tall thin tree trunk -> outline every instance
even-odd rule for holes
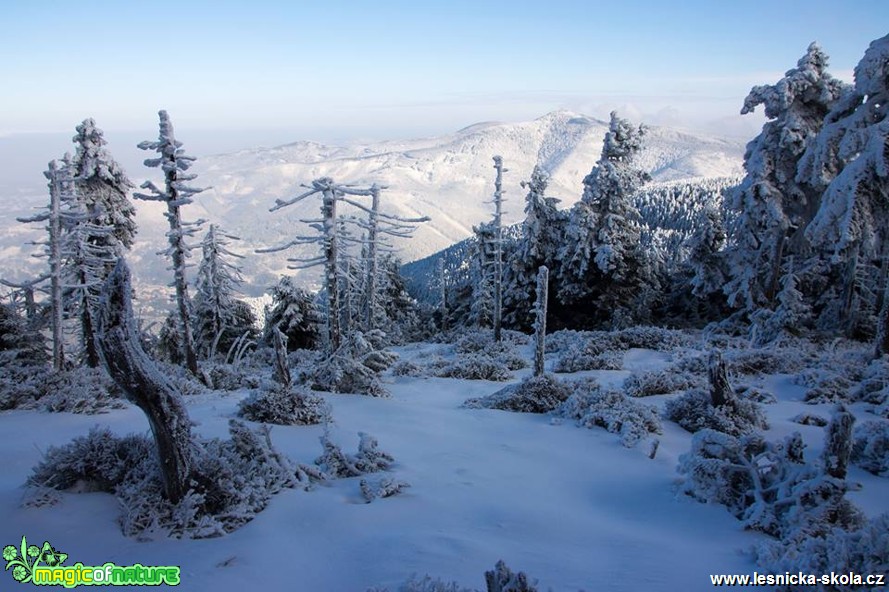
[[[176,187],[177,177],[174,158],[164,155],[170,164],[165,175],[167,196],[169,196],[167,216],[170,228],[169,237],[174,274],[174,285],[176,293],[177,307],[180,324],[182,354],[188,371],[196,377],[201,378],[196,355],[190,315],[187,282],[185,274],[185,253],[187,248],[184,241],[180,210],[177,203],[178,191]]]
[[[545,344],[548,290],[548,281],[549,275],[547,266],[541,266],[538,271],[536,292],[535,319],[535,343],[534,376],[543,376],[545,363]]]
[[[148,419],[157,448],[162,479],[166,496],[173,503],[180,501],[188,489],[193,469],[191,425],[180,395],[166,380],[161,372],[142,348],[132,309],[130,274],[125,262],[121,258],[103,286],[104,304],[98,318],[98,342],[107,371],[129,399],[143,411]]]
[[[494,220],[495,234],[494,289],[494,341],[500,342],[502,337],[501,333],[502,317],[502,192],[502,175],[504,171],[502,157],[498,155],[493,157],[495,168],[497,172],[495,182],[495,216]]]
[[[53,369],[58,372],[64,367],[64,357],[62,335],[63,309],[61,279],[61,216],[60,207],[62,187],[59,175],[62,174],[57,165],[56,161],[50,161],[48,175],[50,182],[50,203],[49,234],[51,295],[50,300],[52,317]]]
[[[339,285],[337,275],[337,246],[336,196],[332,181],[322,190],[323,199],[322,204],[323,222],[325,231],[324,246],[324,251],[326,263],[325,276],[328,304],[328,342],[329,354],[336,352],[341,344]]]
[[[438,265],[438,270],[440,294],[441,331],[447,331],[447,317],[448,313],[447,304],[447,287],[445,273],[444,260],[439,258]]]
[[[374,328],[373,314],[376,303],[377,249],[380,194],[380,188],[376,185],[371,186],[372,205],[368,222],[367,249],[367,257],[365,285],[364,316],[364,330],[368,331]]]

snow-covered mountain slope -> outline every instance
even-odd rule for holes
[[[607,123],[578,114],[560,110],[526,123],[480,123],[442,137],[335,146],[302,141],[277,147],[242,151],[198,159],[191,171],[199,175],[193,184],[209,188],[182,211],[186,219],[204,218],[243,238],[239,251],[248,256],[244,262],[247,294],[259,295],[287,270],[287,256],[298,256],[298,251],[258,255],[253,250],[286,242],[296,235],[313,233],[300,219],[317,218],[321,200],[313,197],[274,213],[268,211],[276,199],[292,197],[303,191],[301,185],[323,176],[358,185],[379,184],[389,186],[383,193],[383,211],[410,217],[427,216],[432,219],[418,230],[414,239],[397,244],[403,262],[422,258],[470,236],[473,226],[491,218],[494,173],[492,155],[501,155],[508,170],[503,179],[506,199],[504,221],[508,224],[522,220],[525,190],[520,187],[537,163],[547,168],[553,176],[548,194],[561,199],[565,208],[581,197],[583,180],[599,157]],[[686,133],[667,128],[651,127],[642,161],[655,181],[738,174],[744,149],[740,143]],[[165,247],[166,222],[159,203],[137,203],[139,231],[136,247],[130,257],[140,294],[146,303],[167,292],[166,285],[170,280],[166,262],[155,253]],[[7,237],[0,242],[0,270],[21,269],[21,236],[11,237],[15,216],[27,215],[29,204],[14,212],[15,204],[7,204],[0,216]],[[139,184],[148,169],[128,173]],[[311,285],[316,274],[300,273],[302,281]],[[16,261],[8,261],[7,251]]]
[[[599,157],[607,123],[562,110],[523,124],[480,123],[443,137],[336,147],[304,141],[275,148],[240,152],[203,159],[194,167],[202,183],[213,187],[197,199],[210,217],[243,238],[250,248],[284,242],[303,226],[298,219],[315,217],[321,203],[315,198],[275,213],[267,212],[276,199],[298,194],[301,184],[323,176],[358,185],[381,184],[389,187],[383,194],[384,209],[392,213],[410,217],[427,216],[432,220],[419,229],[414,239],[399,245],[405,262],[423,257],[470,236],[473,226],[492,217],[493,155],[500,154],[509,170],[505,175],[506,205],[505,224],[521,220],[525,190],[519,185],[539,163],[553,175],[549,194],[560,198],[565,208],[581,197],[583,179]],[[742,146],[738,143],[698,136],[663,128],[650,128],[642,163],[656,181],[737,174],[741,169]],[[284,255],[262,256],[261,267],[280,272],[285,266]]]

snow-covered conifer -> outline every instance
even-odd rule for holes
[[[603,314],[612,315],[620,310],[629,308],[641,285],[645,283],[648,267],[640,241],[641,228],[639,213],[630,197],[651,177],[636,165],[635,158],[642,148],[645,130],[643,126],[635,127],[612,111],[609,129],[605,136],[602,153],[591,173],[584,180],[584,194],[571,212],[560,256],[562,263],[559,273],[559,297],[562,302],[568,304],[592,295]]]
[[[819,194],[806,184],[798,182],[796,174],[798,163],[822,127],[825,115],[848,91],[848,87],[827,73],[828,58],[817,44],[813,43],[794,69],[789,70],[775,85],[755,86],[745,99],[741,114],[752,113],[758,105],[763,105],[768,121],[759,135],[747,145],[744,164],[747,176],[731,197],[731,206],[739,214],[732,232],[734,246],[730,254],[731,281],[724,287],[730,305],[743,308],[751,313],[772,302],[778,290],[781,266],[785,255],[805,252],[802,232],[818,208]]]
[[[243,280],[240,269],[229,260],[244,257],[229,250],[230,243],[238,238],[211,224],[201,244],[203,257],[197,271],[196,288],[193,304],[196,348],[199,354],[206,358],[211,358],[217,354],[227,352],[236,340],[246,333],[254,334],[254,317],[248,305],[234,296]]]
[[[133,185],[121,167],[112,157],[106,148],[107,142],[92,118],[88,118],[76,127],[77,134],[72,141],[77,145],[73,161],[73,171],[78,197],[86,206],[91,220],[98,225],[112,227],[112,231],[105,239],[115,250],[117,255],[121,255],[132,246],[136,232],[135,209],[127,196]]]
[[[263,333],[263,338],[266,343],[273,344],[276,329],[285,335],[288,350],[303,349],[311,349],[315,347],[319,337],[320,314],[317,308],[314,296],[302,288],[295,286],[290,277],[282,277],[278,283],[270,289],[272,304],[265,310],[265,327]]]

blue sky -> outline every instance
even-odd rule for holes
[[[889,33],[889,9],[884,1],[655,1],[437,2],[255,1],[169,2],[62,2],[14,0],[4,5],[0,41],[0,133],[67,131],[90,115],[106,130],[151,130],[159,108],[168,109],[178,130],[265,130],[297,139],[376,138],[443,133],[481,120],[526,120],[561,107],[603,117],[612,107],[649,122],[732,129],[746,92],[755,84],[774,83],[816,39],[831,57],[832,72],[847,79],[870,41]]]

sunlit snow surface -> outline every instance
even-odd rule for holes
[[[463,586],[484,589],[483,572],[500,559],[539,580],[541,590],[689,591],[712,589],[708,574],[751,573],[757,568],[746,550],[765,536],[744,531],[723,506],[701,504],[675,493],[677,457],[689,449],[690,435],[666,420],[657,457],[649,460],[646,447],[624,448],[614,434],[553,421],[548,416],[460,408],[465,399],[489,394],[503,387],[499,382],[383,376],[392,399],[347,395],[324,395],[333,407],[335,440],[347,451],[357,448],[359,431],[371,432],[397,461],[391,475],[412,484],[402,495],[365,504],[356,478],[333,481],[312,491],[284,490],[257,518],[232,534],[217,539],[137,541],[123,537],[115,521],[119,512],[113,496],[98,493],[66,494],[56,507],[20,509],[23,483],[47,446],[65,443],[99,423],[121,434],[147,431],[147,421],[136,407],[93,416],[15,411],[0,413],[3,452],[0,467],[0,545],[17,544],[23,535],[39,545],[45,540],[69,555],[68,564],[181,565],[183,590],[241,591],[245,590],[358,591],[377,586],[395,589],[414,573],[458,581]],[[773,426],[765,435],[772,440],[798,429],[808,444],[807,459],[817,456],[824,429],[791,423],[790,419],[803,410],[829,416],[829,407],[802,404],[803,389],[781,375],[765,378],[765,386],[779,397],[778,404],[764,405]],[[187,406],[201,436],[226,436],[228,420],[247,391],[189,396]],[[310,463],[322,452],[318,439],[323,427],[278,427],[271,432],[275,445],[294,460]],[[870,515],[884,511],[889,482],[852,467],[849,480],[864,484],[862,491],[849,496]],[[663,368],[666,354],[641,349],[626,352],[623,371],[583,372],[617,386],[632,371]],[[407,360],[437,352],[447,346],[420,343],[396,350]],[[668,396],[644,398],[643,402],[660,405]]]

